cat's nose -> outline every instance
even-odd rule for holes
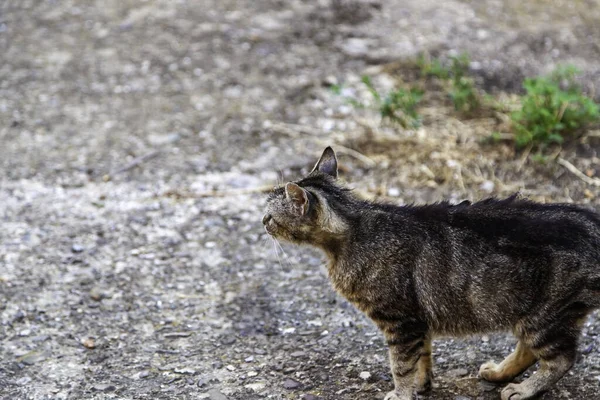
[[[263,225],[266,225],[272,218],[270,214],[265,214],[263,217],[262,221]]]

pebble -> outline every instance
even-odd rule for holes
[[[32,341],[35,342],[43,342],[51,338],[50,337],[49,335],[40,335],[32,338]]]
[[[246,357],[244,361],[250,363],[248,362],[253,362],[254,360],[254,356],[250,356]]]
[[[25,385],[26,385],[32,381],[32,378],[28,376],[26,376],[19,378],[16,382],[17,384],[22,386]]]
[[[297,351],[290,354],[291,357],[296,358],[302,357],[306,355],[306,353],[302,351]]]
[[[139,371],[138,378],[142,379],[140,378],[145,378],[149,376],[150,376],[150,371],[146,370],[144,370],[140,372]]]
[[[388,189],[388,195],[392,197],[396,197],[400,196],[400,189],[395,187],[392,187]]]
[[[196,373],[196,371],[194,369],[185,367],[186,368],[176,368],[173,370],[175,373],[187,375],[195,375]]]
[[[167,333],[163,336],[168,339],[185,338],[190,336],[193,334],[190,332],[170,332],[172,333]]]
[[[464,368],[458,368],[448,371],[448,375],[455,377],[462,377],[468,375],[468,370]]]
[[[39,352],[33,351],[21,357],[17,360],[20,362],[27,365],[32,365],[38,362],[46,360],[49,356],[45,353],[43,352]]]
[[[365,381],[371,378],[371,373],[367,371],[364,371],[359,374],[359,377]]]
[[[257,383],[253,383],[245,385],[244,387],[253,391],[258,392],[262,390],[266,387],[266,383],[264,382],[255,382]]]
[[[487,180],[480,185],[480,189],[488,193],[492,193],[495,187],[495,186],[494,182]]]
[[[234,371],[235,369],[236,368],[232,365],[228,365],[227,364],[226,369],[230,371]]]
[[[329,75],[323,79],[323,84],[326,86],[333,86],[338,85],[338,81],[336,77],[332,75]]]
[[[236,339],[234,336],[227,336],[221,339],[221,343],[225,345],[230,345],[234,343],[235,343]]]
[[[111,392],[116,390],[116,387],[112,384],[97,384],[93,386],[93,390],[103,392]]]
[[[301,385],[302,384],[292,379],[289,379],[289,378],[285,380],[283,384],[284,388],[290,390],[299,388]]]
[[[254,371],[249,371],[247,374],[248,377],[254,377],[258,375],[258,372]]]
[[[487,392],[494,391],[497,387],[497,385],[493,383],[486,381],[482,380],[478,382],[479,389],[485,392]]]
[[[321,398],[317,396],[310,394],[306,394],[305,396],[304,394],[303,400],[321,400]]]
[[[461,396],[457,396],[453,399],[456,400],[471,400],[471,398],[469,397]]]
[[[208,392],[210,400],[227,400],[227,397],[219,391],[215,389],[212,390]]]
[[[72,252],[75,253],[80,253],[84,251],[84,247],[82,245],[78,244],[73,244],[71,248]]]
[[[351,57],[361,58],[368,54],[370,41],[362,38],[349,38],[340,46],[343,53]]]
[[[94,339],[92,338],[85,338],[81,340],[81,344],[85,347],[89,349],[92,349],[96,348],[96,344]]]
[[[105,296],[101,289],[97,287],[95,287],[91,289],[89,294],[91,299],[95,301],[101,301]]]

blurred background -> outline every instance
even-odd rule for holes
[[[573,202],[600,209],[600,1],[271,0],[104,0],[3,0],[0,9],[0,399],[380,399],[391,387],[385,346],[375,326],[329,288],[322,254],[271,242],[260,223],[266,190],[308,172],[325,146],[332,145],[339,155],[341,176],[364,195],[401,204],[504,196],[517,192],[538,201]],[[439,339],[433,346],[437,383],[428,399],[499,399],[498,388],[475,379],[481,362],[503,358],[515,344],[512,338],[502,334],[464,339]],[[595,314],[587,323],[577,366],[544,399],[595,399],[600,379],[600,325]]]

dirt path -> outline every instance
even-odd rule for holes
[[[519,188],[533,198],[599,204],[598,193],[559,166],[545,167],[519,160],[508,146],[484,147],[478,140],[490,132],[486,121],[459,121],[445,108],[424,110],[426,127],[394,136],[386,129],[369,134],[369,114],[359,117],[325,86],[337,81],[352,86],[367,67],[414,56],[423,49],[442,56],[463,50],[472,53],[472,69],[485,87],[516,91],[523,75],[545,72],[561,61],[580,66],[588,89],[600,85],[598,2],[549,2],[445,1],[341,1],[343,8],[332,9],[328,1],[133,1],[6,1],[0,3],[0,397],[4,399],[365,399],[382,398],[390,386],[385,346],[375,326],[329,289],[321,255],[309,250],[286,247],[282,256],[261,230],[263,195],[235,193],[298,176],[312,164],[326,142],[361,151],[362,156],[339,146],[344,177],[363,190],[397,197],[402,202],[503,195]],[[429,399],[498,399],[497,389],[478,382],[475,376],[480,363],[506,355],[515,342],[503,334],[457,340],[443,339],[435,342],[437,384]],[[582,356],[573,371],[543,399],[595,399],[600,377],[600,321],[591,317],[581,344]],[[581,170],[599,174],[598,139],[590,139],[567,150],[565,156]],[[185,195],[216,190],[233,190],[229,196],[196,198]],[[392,78],[375,71],[376,84],[385,85]]]

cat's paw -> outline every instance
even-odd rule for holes
[[[384,398],[384,400],[403,400],[398,397],[395,391],[389,391]]]
[[[401,396],[395,391],[392,391],[388,392],[384,399],[385,400],[412,400],[412,396]]]
[[[415,388],[417,393],[419,394],[423,394],[428,392],[431,391],[432,387],[433,374],[430,370],[428,373],[418,375],[415,384]]]
[[[497,382],[502,380],[498,376],[498,364],[491,361],[480,366],[479,372],[479,377],[487,381],[492,382]]]
[[[501,400],[524,400],[529,399],[533,397],[532,395],[523,384],[508,384],[501,392]]]

